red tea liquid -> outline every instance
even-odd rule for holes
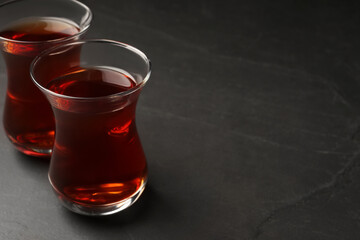
[[[18,149],[26,154],[36,156],[49,156],[54,140],[54,130],[55,126],[51,108],[48,102],[44,96],[33,83],[30,77],[29,68],[32,61],[41,51],[56,44],[56,40],[66,38],[79,32],[79,28],[67,20],[58,18],[42,18],[29,18],[18,20],[0,31],[0,36],[9,40],[1,42],[2,53],[4,57],[7,68],[8,82],[4,113],[3,123],[8,136]],[[11,40],[21,41],[23,42],[13,42]],[[38,41],[36,44],[30,41]]]
[[[56,122],[56,137],[49,172],[50,181],[59,194],[66,199],[81,205],[105,205],[119,202],[130,197],[140,190],[146,181],[147,168],[145,156],[136,130],[135,119],[136,100],[139,93],[134,93],[129,97],[122,97],[121,104],[114,108],[108,108],[112,103],[99,97],[115,94],[128,90],[136,86],[136,82],[129,76],[117,69],[101,67],[80,69],[49,82],[46,88],[57,93],[74,97],[84,97],[97,98],[96,102],[56,97],[53,106]]]

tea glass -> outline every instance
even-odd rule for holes
[[[105,215],[115,213],[128,207],[136,201],[143,191],[147,181],[147,166],[145,156],[135,124],[135,112],[138,98],[142,89],[150,77],[151,67],[149,59],[139,50],[126,44],[110,40],[86,40],[66,44],[49,49],[39,55],[31,65],[31,76],[35,84],[45,95],[52,107],[54,113],[56,125],[55,141],[50,163],[49,180],[56,194],[65,207],[77,213],[88,215]],[[48,76],[55,69],[60,70],[63,74],[54,78]],[[74,55],[79,58],[69,58]]]
[[[3,118],[3,123],[6,134],[10,140],[18,150],[25,154],[40,157],[49,157],[51,153],[53,145],[55,124],[51,107],[42,93],[33,83],[30,77],[29,70],[30,64],[38,54],[48,48],[58,45],[81,39],[89,28],[92,17],[92,13],[88,7],[78,1],[72,0],[13,0],[0,5],[0,47],[5,63],[7,71],[7,88]],[[60,74],[58,69],[53,69],[53,75]],[[51,35],[48,31],[54,31]]]

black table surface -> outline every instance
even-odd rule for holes
[[[62,207],[52,191],[47,179],[48,161],[25,156],[17,152],[6,138],[4,130],[0,130],[0,240],[130,239],[360,239],[360,63],[359,59],[360,31],[359,4],[354,1],[162,1],[82,0],[93,10],[94,18],[87,38],[104,38],[117,40],[136,46],[148,55],[153,65],[153,73],[139,100],[137,111],[137,123],[149,166],[149,183],[142,197],[130,208],[112,216],[102,217],[87,217],[75,214]],[[0,65],[0,111],[3,111],[6,82],[4,61]]]

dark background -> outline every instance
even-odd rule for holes
[[[130,208],[113,216],[93,218],[73,214],[61,206],[52,191],[47,179],[48,162],[16,153],[0,129],[0,240],[125,239],[249,239],[360,239],[360,65],[359,58],[360,30],[359,3],[355,1],[163,1],[82,0],[93,10],[94,18],[87,38],[107,38],[129,43],[144,51],[152,61],[153,73],[138,102],[137,123],[148,161],[150,174],[149,184],[142,197]],[[6,82],[5,67],[1,61],[0,70],[0,110],[2,113]]]

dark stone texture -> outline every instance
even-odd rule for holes
[[[63,208],[56,199],[47,180],[48,162],[24,156],[16,152],[0,129],[0,153],[2,166],[0,170],[0,239],[55,239],[296,239],[360,239],[360,116],[359,3],[355,1],[150,1],[83,0],[94,11],[94,20],[87,38],[108,38],[128,43],[144,51],[153,62],[153,74],[140,99],[137,111],[137,123],[148,160],[150,175],[149,185],[140,200],[129,209],[109,217],[93,218],[76,215]],[[6,84],[5,67],[1,61],[0,70],[0,92],[4,97]],[[3,97],[0,106],[3,111]]]

